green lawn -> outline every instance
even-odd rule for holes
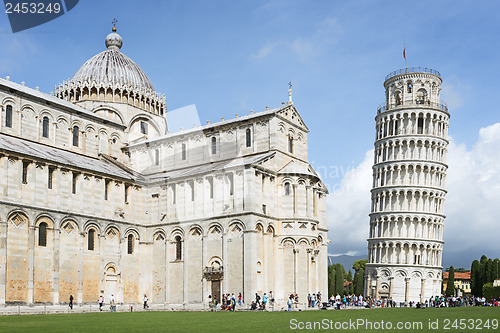
[[[279,332],[291,330],[291,323],[299,330],[299,322],[319,322],[327,325],[329,331],[331,319],[331,331],[339,331],[335,326],[335,322],[344,322],[348,325],[349,321],[357,323],[359,319],[373,324],[371,329],[361,322],[358,330],[350,329],[340,331],[353,332],[469,332],[479,331],[479,325],[482,332],[499,332],[500,308],[490,308],[456,308],[426,309],[404,308],[360,310],[285,312],[236,312],[232,313],[224,312],[161,312],[103,313],[11,316],[0,316],[0,332],[95,332],[104,333],[119,332],[123,333],[140,332],[224,332],[231,331],[236,333],[243,332]],[[395,327],[399,321],[411,326],[413,322],[422,322],[421,326],[410,327],[399,330]],[[434,329],[429,327],[429,319],[433,324],[437,320],[439,326]],[[387,322],[391,322],[393,329],[387,330]],[[487,319],[490,327],[484,327]],[[383,320],[386,329],[381,328]],[[462,329],[460,329],[460,319],[462,319]],[[448,331],[444,325],[448,322]],[[457,328],[452,327],[456,319],[455,324]]]

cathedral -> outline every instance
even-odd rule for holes
[[[0,81],[0,305],[23,304],[65,304],[72,294],[77,304],[94,303],[102,295],[107,303],[112,295],[118,303],[137,304],[146,294],[152,304],[168,304],[174,308],[206,308],[210,300],[226,293],[242,294],[248,305],[255,295],[272,292],[277,304],[284,304],[291,292],[305,300],[308,293],[319,292],[327,296],[327,264],[326,187],[308,162],[307,138],[309,130],[294,106],[289,89],[289,100],[278,107],[174,132],[169,131],[166,97],[155,91],[153,85],[141,68],[121,51],[123,40],[114,28],[104,41],[107,49],[86,61],[71,79],[56,87],[51,95],[11,81],[9,77]]]

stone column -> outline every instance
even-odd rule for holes
[[[380,277],[378,274],[376,277],[376,283],[374,297],[376,299],[380,298],[379,297],[379,285]]]
[[[77,303],[81,305],[83,301],[83,272],[84,266],[83,268],[84,254],[84,246],[85,234],[85,230],[83,230],[80,234],[81,238],[80,239],[80,253],[78,257],[79,262],[78,281],[77,299]]]
[[[299,249],[295,249],[293,250],[294,256],[294,293],[297,293],[298,287],[297,282],[298,284],[298,277],[299,271],[298,273],[299,266],[298,262],[299,260]]]
[[[366,284],[365,289],[365,297],[370,296],[371,296],[371,274],[370,274],[367,272]]]
[[[410,278],[405,278],[405,302],[409,302],[409,292],[410,282]]]
[[[5,305],[6,297],[6,285],[7,263],[7,221],[0,221],[0,306]]]
[[[34,300],[34,256],[35,234],[35,227],[33,220],[28,227],[28,295],[27,304],[33,304]]]
[[[420,298],[420,302],[421,304],[424,303],[425,295],[425,285],[426,279],[422,278],[421,281],[421,285]]]
[[[390,277],[389,278],[389,298],[393,299],[393,293],[394,281],[394,277],[392,276]]]
[[[165,242],[165,261],[166,259],[165,268],[165,280],[166,278],[165,285],[165,303],[168,304],[170,303],[169,297],[170,295],[170,281],[169,270],[170,266],[169,247],[171,246],[171,242],[166,237]]]
[[[53,229],[54,235],[54,244],[53,249],[54,261],[54,265],[53,270],[54,268],[53,283],[53,302],[56,306],[59,302],[59,286],[60,264],[60,229],[55,227],[55,224]]]
[[[189,293],[188,292],[188,270],[189,254],[187,250],[189,246],[187,245],[189,237],[187,234],[183,241],[183,254],[182,258],[183,272],[183,304],[185,305],[189,303],[188,297]],[[221,292],[222,294],[222,289]]]
[[[244,279],[243,286],[243,296],[246,303],[250,302],[255,292],[256,286],[256,253],[255,249],[256,243],[256,230],[245,230],[243,235],[244,249],[243,275]]]

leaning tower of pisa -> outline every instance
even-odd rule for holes
[[[396,302],[422,302],[441,293],[442,270],[441,263],[443,244],[443,237],[445,189],[447,138],[449,114],[446,106],[440,103],[440,94],[442,79],[439,72],[426,68],[409,68],[389,73],[384,82],[386,103],[378,108],[376,118],[376,131],[373,173],[373,187],[371,193],[370,233],[368,240],[368,260],[365,277],[365,294],[378,299],[391,298]]]

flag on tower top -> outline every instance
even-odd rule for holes
[[[405,53],[406,49],[406,45],[405,47],[404,45],[403,56],[406,62],[406,51]]]

